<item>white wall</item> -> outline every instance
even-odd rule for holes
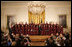
[[[17,2],[16,4],[16,2],[14,3],[10,2],[12,3],[8,2],[1,2],[1,29],[2,27],[6,28],[7,24],[7,15],[10,15],[15,16],[14,20],[15,18],[15,22],[19,23],[21,20],[23,23],[28,22],[28,8],[25,6],[27,6],[26,2],[22,2],[21,4],[21,2]],[[48,3],[48,4],[45,9],[45,21],[51,22],[49,21],[51,21],[55,23],[59,23],[59,17],[57,16],[64,14],[68,15],[67,16],[67,26],[70,27],[71,27],[71,2],[70,1],[66,2],[68,1],[64,2],[66,1],[62,2],[55,2],[51,1],[53,2],[48,1],[50,2],[46,2],[44,3]]]
[[[59,15],[63,15],[66,14],[67,16],[67,26],[70,27],[71,27],[71,8],[69,7],[47,7],[46,11],[46,15],[45,20],[46,21],[50,22],[51,21],[55,23],[59,23]]]

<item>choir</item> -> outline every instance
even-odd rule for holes
[[[34,23],[29,24],[25,23],[27,24],[15,24],[15,25],[11,27],[11,29],[14,34],[22,34],[27,35],[25,34],[32,35],[49,35],[53,33],[55,36],[56,33],[60,33],[63,34],[63,27],[57,24],[47,24],[49,23],[43,24],[32,24]]]

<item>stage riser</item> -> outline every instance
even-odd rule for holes
[[[43,36],[39,35],[41,36],[35,35],[33,36],[29,36],[32,42],[44,42],[46,39],[51,37],[52,36],[48,36],[44,35],[46,36]]]

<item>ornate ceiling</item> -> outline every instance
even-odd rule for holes
[[[29,11],[33,13],[34,14],[40,14],[44,11],[45,7],[45,3],[40,1],[33,1],[28,3],[28,7]]]

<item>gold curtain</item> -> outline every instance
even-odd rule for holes
[[[28,11],[28,13],[29,23],[33,22],[33,23],[37,24],[41,24],[42,23],[40,22],[45,23],[45,10],[40,14],[33,14],[32,12]]]

